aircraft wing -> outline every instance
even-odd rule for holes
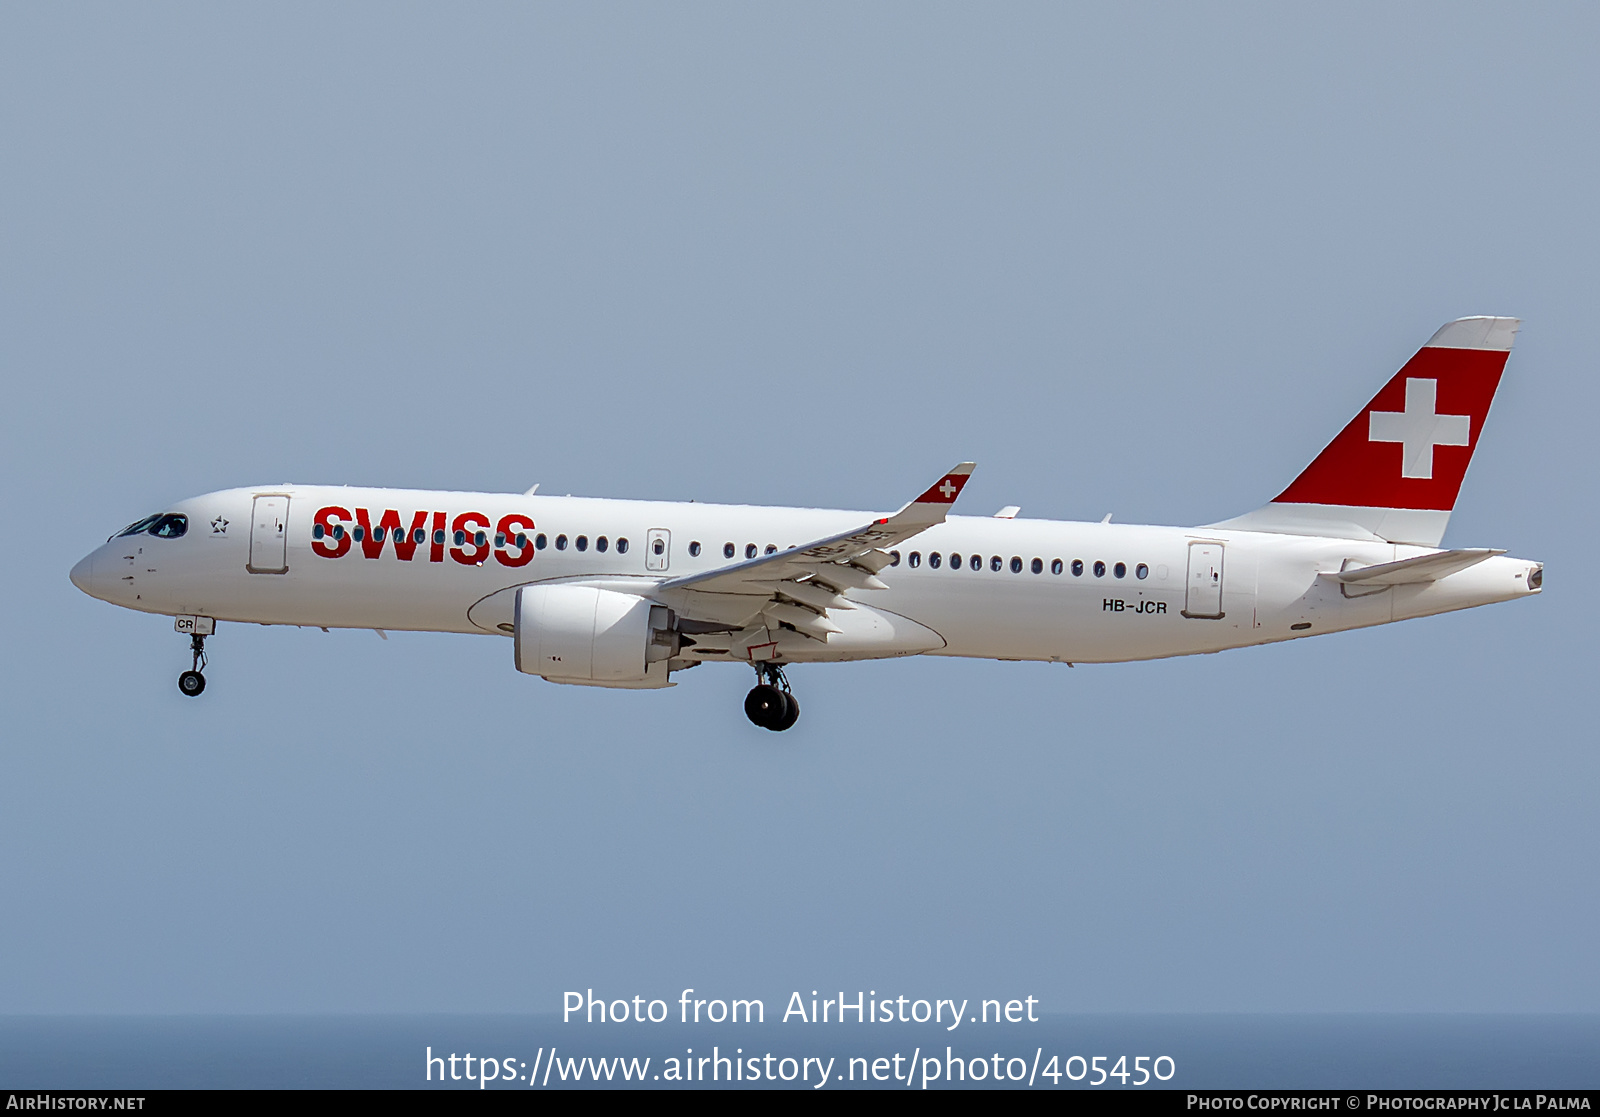
[[[743,627],[764,618],[775,628],[780,622],[821,641],[840,628],[827,618],[829,609],[849,610],[855,607],[843,596],[847,590],[887,588],[876,576],[891,560],[886,550],[943,521],[975,466],[966,461],[955,466],[919,496],[898,511],[851,530],[795,547],[660,583],[655,594],[684,616],[730,627]]]

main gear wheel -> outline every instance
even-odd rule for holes
[[[759,682],[747,695],[744,705],[746,714],[752,723],[762,728],[777,732],[789,729],[796,723],[800,714],[800,704],[790,689],[782,668],[772,664],[761,664],[756,667]]]

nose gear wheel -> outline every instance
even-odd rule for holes
[[[197,697],[204,691],[206,683],[203,671],[208,661],[204,650],[205,636],[196,633],[191,635],[191,649],[193,657],[192,669],[181,673],[178,680],[179,692],[190,697]]]

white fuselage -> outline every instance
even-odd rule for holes
[[[501,494],[285,485],[214,492],[176,505],[189,524],[179,539],[141,534],[112,538],[75,567],[72,580],[95,597],[141,611],[264,624],[510,634],[517,586],[555,581],[580,581],[650,597],[659,582],[852,529],[874,517],[864,512]],[[888,589],[851,591],[850,598],[877,616],[909,621],[895,639],[853,642],[849,631],[830,641],[794,639],[789,661],[820,661],[917,654],[1070,662],[1126,661],[1217,651],[1462,609],[1538,593],[1541,567],[1536,562],[1497,556],[1436,581],[1354,591],[1329,576],[1351,565],[1374,565],[1429,553],[1429,549],[1387,543],[1246,531],[952,516],[895,548],[899,560],[879,573]],[[728,659],[713,635],[682,653],[686,661]],[[331,506],[345,510],[337,540],[316,515]],[[387,511],[398,513],[380,544],[372,532]],[[396,551],[393,523],[401,524],[407,559]],[[370,520],[356,540],[356,509]]]

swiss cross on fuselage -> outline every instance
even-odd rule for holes
[[[1435,446],[1470,446],[1471,416],[1437,414],[1437,379],[1407,378],[1404,412],[1370,412],[1368,441],[1402,444],[1402,478],[1432,479]]]

